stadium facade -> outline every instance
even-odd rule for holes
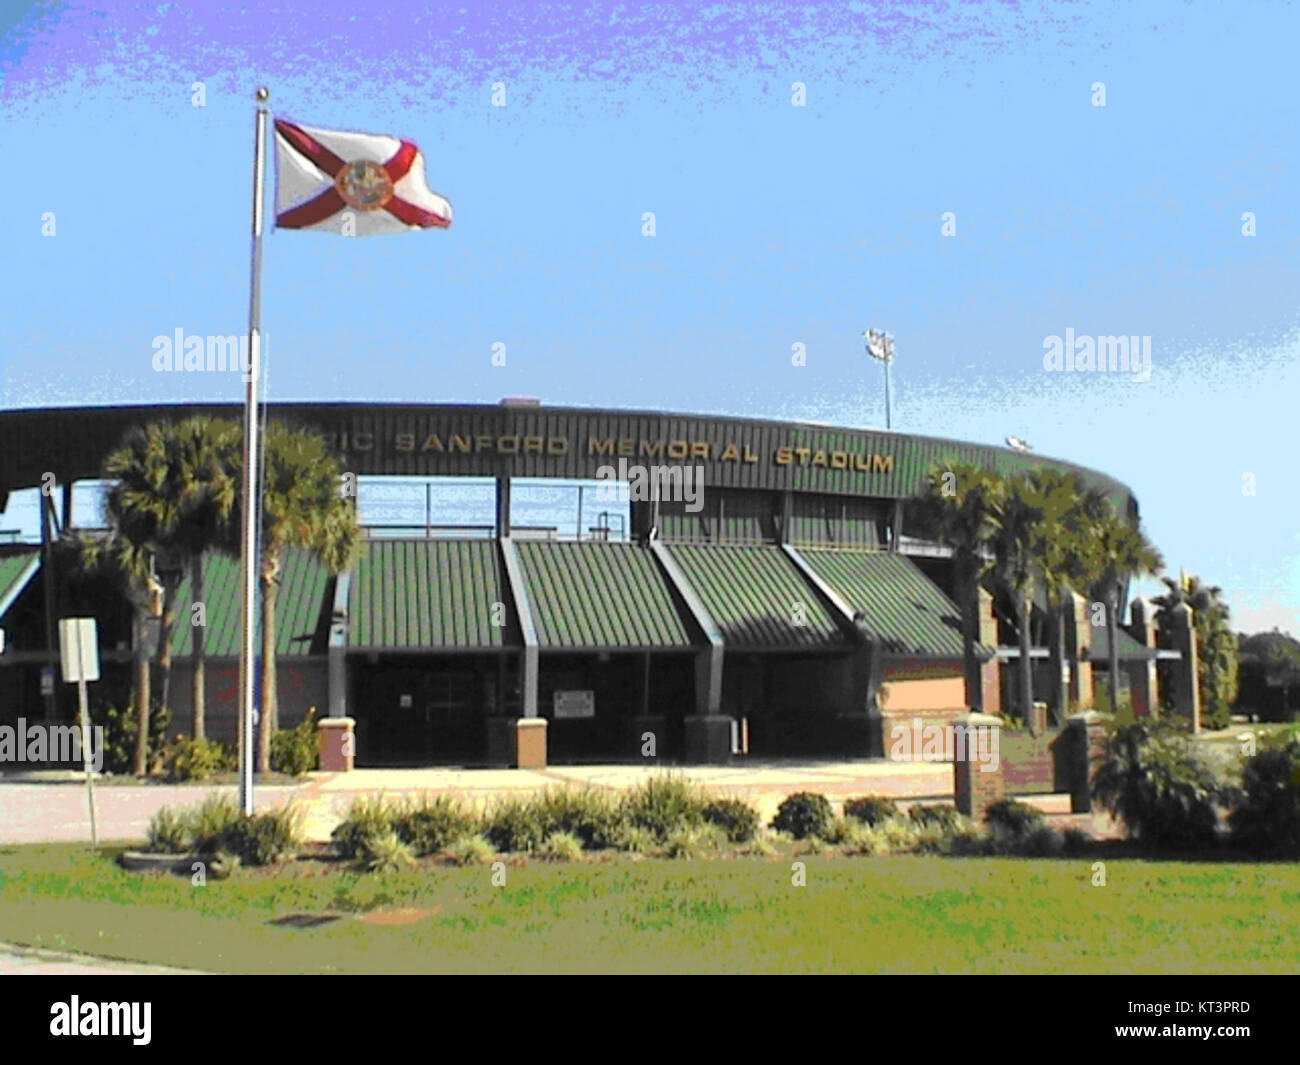
[[[1016,641],[995,603],[981,592],[978,698],[964,676],[959,610],[946,551],[908,534],[908,500],[923,492],[932,467],[961,460],[1007,473],[1041,465],[1074,472],[1136,518],[1137,503],[1125,485],[1096,471],[1011,450],[888,432],[722,417],[553,407],[507,400],[498,406],[341,403],[272,405],[269,417],[320,432],[363,488],[389,477],[484,485],[491,496],[487,517],[465,513],[403,529],[371,527],[359,562],[336,576],[304,552],[290,551],[281,578],[278,612],[278,697],[282,727],[314,707],[320,715],[355,720],[357,765],[519,763],[521,736],[542,736],[550,761],[641,758],[651,734],[657,758],[672,761],[725,761],[738,746],[757,756],[880,754],[892,720],[958,715],[979,699],[994,713],[1004,704],[1001,670]],[[8,644],[0,658],[0,717],[72,716],[70,694],[41,676],[56,662],[55,623],[60,616],[96,616],[107,670],[96,697],[125,702],[134,635],[129,604],[110,582],[88,579],[59,557],[58,537],[85,522],[72,510],[78,483],[101,479],[104,460],[134,425],[201,414],[238,419],[236,406],[172,405],[0,412],[0,504],[22,489],[40,489],[40,541],[0,545],[0,620]],[[216,554],[205,560],[208,734],[229,740],[235,735],[238,652],[238,562]],[[1065,611],[1071,696],[1088,706],[1093,663],[1105,661],[1105,649],[1081,600]],[[511,493],[536,480],[576,486],[573,522],[523,525]],[[175,732],[189,728],[191,607],[188,583],[180,592],[170,701]],[[1140,616],[1120,639],[1135,702],[1155,699],[1155,636]],[[602,478],[628,479],[655,467],[669,472],[666,490],[625,492],[617,505],[583,497]],[[690,468],[702,476],[701,492],[672,476]]]

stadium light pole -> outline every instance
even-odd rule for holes
[[[894,359],[893,335],[881,330],[868,329],[863,332],[868,356],[882,362],[884,369],[886,417],[886,429],[892,429],[890,386],[890,365]]]

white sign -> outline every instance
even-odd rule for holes
[[[99,680],[99,668],[96,621],[92,618],[66,618],[59,621],[59,629],[62,673],[65,682],[74,683],[80,681],[93,682]]]
[[[594,692],[590,690],[581,691],[554,691],[554,714],[555,719],[594,718]]]

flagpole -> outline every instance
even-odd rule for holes
[[[240,734],[243,742],[240,772],[240,807],[245,816],[253,813],[254,722],[256,685],[255,662],[258,562],[257,515],[260,498],[259,478],[261,449],[258,414],[260,365],[260,293],[264,204],[265,150],[268,109],[261,105],[257,111],[254,155],[249,340],[249,362],[246,376],[243,448],[243,498],[241,532],[242,620],[240,659]],[[256,100],[263,105],[269,97],[269,91],[263,86],[256,91]]]

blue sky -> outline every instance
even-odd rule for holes
[[[1300,381],[1300,216],[1297,211],[1297,12],[1290,5],[1139,2],[1135,4],[695,5],[432,5],[2,4],[0,116],[13,178],[0,215],[7,259],[0,367],[3,406],[239,399],[238,380],[151,370],[155,335],[239,333],[246,328],[252,88],[269,84],[275,113],[310,124],[408,136],[425,151],[430,182],[457,211],[451,230],[360,241],[280,231],[267,240],[263,294],[270,398],[488,402],[523,393],[557,404],[628,406],[875,425],[884,421],[880,368],[864,359],[859,334],[870,323],[896,335],[894,428],[998,444],[1008,434],[1125,480],[1138,494],[1147,530],[1170,562],[1225,588],[1238,627],[1300,629],[1300,525],[1291,469]],[[1152,376],[1045,372],[1044,338],[1075,334],[1151,336]],[[943,212],[956,214],[956,235],[941,235]],[[791,365],[792,344],[806,345],[807,365]],[[490,363],[495,342],[506,344],[506,367]],[[645,211],[655,212],[656,235],[641,235]],[[1244,212],[1255,215],[1256,236],[1242,235]],[[806,106],[792,106],[793,84],[805,86]],[[493,84],[505,85],[505,107],[493,107]],[[55,236],[42,236],[44,213],[54,212]]]

